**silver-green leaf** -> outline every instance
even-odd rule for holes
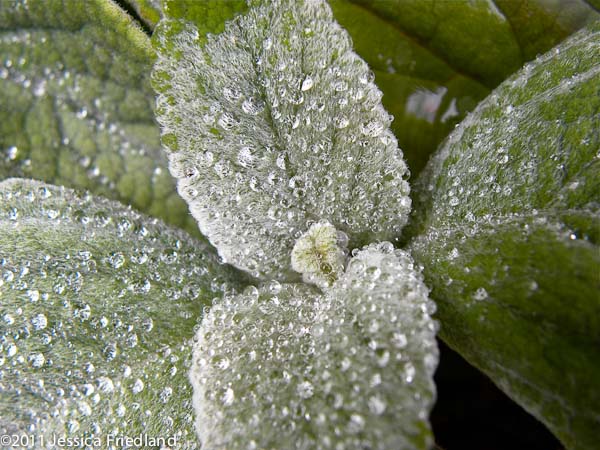
[[[178,190],[187,202],[201,229],[225,260],[255,275],[291,281],[299,278],[290,268],[290,254],[296,239],[308,230],[312,222],[327,221],[348,235],[351,249],[378,240],[392,240],[399,236],[410,208],[408,173],[396,140],[389,127],[392,117],[383,109],[380,92],[367,65],[352,49],[350,37],[334,20],[328,5],[322,0],[280,0],[271,2],[255,2],[246,13],[226,23],[224,32],[201,37],[195,25],[182,19],[163,20],[154,33],[158,57],[153,76],[157,96],[157,118],[162,127],[162,139],[169,152],[171,173],[178,179]]]
[[[407,252],[394,249],[390,243],[370,245],[355,253],[344,275],[324,294],[307,284],[281,284],[274,280],[261,289],[250,288],[241,295],[227,297],[215,304],[202,323],[197,335],[191,373],[198,434],[205,450],[222,449],[272,448],[285,449],[427,449],[432,443],[428,417],[435,395],[435,388],[432,378],[439,357],[435,337],[437,325],[430,316],[436,306],[427,298],[428,291]]]
[[[100,448],[109,448],[108,437],[136,436],[141,432],[148,436],[176,439],[174,448],[185,449],[199,448],[193,427],[192,390],[187,378],[192,351],[190,341],[195,326],[211,301],[238,286],[233,269],[221,265],[203,244],[155,219],[147,218],[115,202],[34,181],[10,179],[0,183],[0,433],[36,436],[35,446],[42,448],[41,439],[88,437],[101,440]]]
[[[529,64],[494,91],[450,136],[422,174],[415,188],[416,212],[413,223],[414,238],[409,247],[414,259],[424,267],[424,274],[439,308],[438,316],[443,324],[441,336],[558,436],[568,449],[596,449],[600,411],[600,246],[600,35],[600,22],[595,23]]]

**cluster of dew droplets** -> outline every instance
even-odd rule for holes
[[[577,206],[578,199],[594,189],[585,178],[584,161],[598,160],[598,137],[592,117],[573,102],[573,98],[585,98],[600,81],[600,69],[597,62],[600,57],[600,32],[583,30],[555,49],[526,64],[522,69],[503,83],[463,121],[450,136],[418,180],[416,191],[433,201],[432,207],[420,208],[429,211],[429,222],[436,227],[442,227],[449,223],[465,223],[477,233],[477,224],[491,225],[492,216],[509,216],[515,213],[537,214],[538,210],[561,207],[568,209]]]
[[[151,430],[160,436],[176,436],[181,449],[197,448],[191,401],[192,390],[187,381],[191,351],[189,340],[203,307],[229,287],[230,276],[214,257],[199,250],[202,246],[181,232],[172,231],[156,220],[146,218],[114,202],[27,180],[6,180],[0,186],[0,416],[12,419],[12,424],[0,419],[0,431],[52,435],[70,437],[84,435],[104,438],[108,435],[130,435]]]
[[[242,295],[227,297],[213,305],[197,334],[191,372],[198,433],[206,449],[266,448],[313,449],[368,448],[372,449],[425,448],[430,441],[427,422],[435,394],[432,378],[438,358],[435,336],[437,325],[430,317],[436,306],[426,298],[428,293],[408,254],[385,242],[371,245],[355,252],[346,272],[325,294],[306,284],[283,284],[272,282],[261,288],[248,288]]]
[[[334,20],[327,4],[322,1],[302,2],[283,0],[252,7],[247,14],[227,23],[222,34],[210,36],[204,46],[198,44],[198,31],[190,23],[176,23],[179,33],[164,32],[157,37],[166,50],[160,51],[154,75],[155,83],[160,86],[157,104],[158,120],[162,127],[163,141],[170,149],[170,169],[178,180],[178,191],[187,201],[202,231],[218,249],[225,260],[256,275],[280,279],[295,279],[289,268],[289,255],[296,238],[307,231],[309,220],[326,220],[348,235],[351,244],[357,246],[359,237],[373,241],[396,238],[406,221],[410,206],[407,170],[395,138],[389,128],[391,117],[382,107],[381,95],[366,64],[352,49],[349,36]]]
[[[422,234],[411,242],[410,252],[428,271],[433,283],[443,286],[439,298],[462,298],[460,304],[469,308],[471,315],[478,309],[480,323],[486,323],[489,305],[499,301],[503,296],[500,286],[509,285],[514,296],[521,291],[524,299],[536,294],[539,285],[535,278],[507,281],[517,273],[513,268],[515,261],[509,252],[519,248],[535,248],[534,242],[543,233],[546,247],[556,238],[565,242],[590,239],[588,235],[575,231],[557,215],[553,217],[548,212],[561,210],[595,215],[596,206],[589,202],[600,188],[599,178],[591,171],[600,158],[600,141],[591,110],[600,104],[597,96],[588,96],[585,92],[595,92],[600,80],[600,30],[582,30],[551,51],[539,56],[503,83],[458,126],[420,176],[414,191],[421,204],[417,208],[423,215],[416,218],[424,227]],[[486,248],[495,241],[493,256],[485,256]],[[586,98],[587,108],[580,108],[580,98]],[[481,273],[490,274],[482,280]],[[507,251],[497,250],[505,245]]]
[[[20,23],[19,32],[5,32],[0,38],[0,100],[3,120],[13,124],[0,138],[0,178],[8,175],[39,179],[82,189],[91,189],[98,194],[132,203],[137,209],[157,211],[156,203],[175,202],[183,213],[187,208],[178,196],[167,169],[167,161],[160,147],[159,135],[154,122],[148,60],[143,52],[134,50],[126,39],[116,41],[105,39],[105,35],[114,33],[114,29],[95,26],[97,19],[92,6],[81,16],[75,18],[67,2],[63,12],[57,12],[50,18],[36,16],[45,6],[41,1],[12,5],[0,11],[0,24]],[[69,31],[63,27],[63,21],[69,21]]]

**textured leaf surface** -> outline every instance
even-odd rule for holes
[[[346,247],[348,240],[346,233],[338,232],[330,223],[320,222],[312,225],[307,232],[296,241],[291,256],[291,265],[294,270],[303,274],[303,282],[312,283],[323,288],[329,287],[344,271],[347,260],[348,251]]]
[[[600,29],[598,23],[543,56],[501,85],[450,137],[422,174],[417,187],[416,212],[413,228],[419,235],[410,246],[416,261],[422,264],[442,321],[442,337],[556,433],[569,448],[596,448],[600,397],[600,321],[600,249],[600,137]]]
[[[181,19],[191,22],[198,28],[199,38],[200,42],[206,42],[207,33],[218,34],[224,31],[226,22],[232,19],[239,14],[245,13],[248,9],[247,0],[230,0],[226,1],[218,0],[205,0],[201,1],[191,0],[163,0],[164,4],[165,15],[170,18],[175,19]]]
[[[4,56],[0,68],[0,179],[13,176],[34,178],[79,189],[88,189],[97,194],[119,200],[147,213],[161,217],[170,223],[197,232],[197,227],[189,215],[185,202],[178,196],[160,148],[159,131],[153,116],[154,96],[148,80],[154,56],[148,39],[122,10],[109,1],[49,0],[32,0],[28,2],[3,1],[0,5],[0,53]]]
[[[437,1],[433,0],[332,0],[331,4],[336,18],[352,37],[357,53],[368,62],[376,77],[376,83],[384,93],[383,104],[395,118],[391,128],[397,137],[413,176],[418,174],[440,142],[493,88],[528,61],[543,53],[586,24],[600,17],[582,0]]]
[[[204,245],[179,231],[168,228],[156,219],[149,219],[114,202],[33,181],[11,179],[0,183],[0,432],[38,435],[45,435],[48,443],[54,432],[59,437],[94,436],[102,440],[101,448],[108,448],[107,436],[137,436],[140,432],[150,436],[177,439],[176,449],[198,448],[193,426],[192,389],[187,378],[192,351],[189,341],[203,310],[212,300],[235,287],[233,270],[219,264],[209,252],[203,252]]]
[[[435,396],[432,377],[439,357],[434,336],[438,326],[430,317],[435,305],[426,298],[428,292],[407,253],[384,243],[369,246],[356,253],[344,274],[325,295],[307,285],[272,282],[260,290],[252,287],[242,295],[226,298],[213,306],[198,331],[191,372],[198,434],[204,449],[286,448],[334,449],[339,448],[402,449],[423,449],[431,447],[432,441],[427,418]]]
[[[158,59],[154,73],[154,84],[158,93],[157,112],[164,144],[168,147],[171,171],[178,180],[178,190],[187,202],[201,229],[225,260],[256,275],[291,280],[298,278],[290,269],[290,254],[295,241],[315,221],[326,220],[349,236],[350,249],[371,241],[398,237],[410,207],[406,168],[395,138],[389,128],[391,118],[380,104],[381,93],[374,84],[368,67],[351,49],[349,37],[332,18],[330,8],[322,1],[290,1],[284,0],[253,7],[247,13],[227,23],[222,34],[204,37],[192,23],[179,20],[166,21],[157,30]]]
[[[149,30],[153,30],[158,22],[163,16],[161,0],[126,0],[126,4],[130,5]]]

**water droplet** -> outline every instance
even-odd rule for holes
[[[242,109],[244,113],[251,115],[256,115],[264,110],[264,103],[260,100],[251,97],[244,100],[242,104]]]
[[[10,146],[7,151],[7,155],[10,160],[14,160],[17,158],[18,152],[18,148],[15,146]]]
[[[111,343],[111,344],[106,345],[103,350],[103,353],[107,360],[110,361],[114,359],[117,355],[117,347],[116,345]]]
[[[38,314],[32,318],[31,322],[35,330],[38,330],[45,329],[47,325],[47,319],[45,315],[43,314]]]
[[[168,402],[172,395],[173,391],[174,390],[170,387],[166,387],[161,391],[160,396],[160,398],[161,402],[166,403]]]
[[[453,260],[459,257],[460,255],[459,251],[455,246],[449,254],[448,257],[451,260]]]
[[[43,354],[41,353],[38,353],[30,355],[28,359],[31,365],[35,368],[39,368],[43,366],[46,360]]]
[[[314,83],[312,78],[308,75],[307,75],[303,81],[301,86],[301,90],[303,91],[307,91],[311,89],[312,88]]]
[[[12,343],[6,347],[7,354],[10,358],[11,357],[17,354],[18,349],[16,345]]]
[[[256,159],[255,155],[255,151],[252,147],[248,146],[243,146],[240,150],[238,154],[237,161],[241,166],[246,168],[253,167]]]
[[[223,96],[229,101],[235,101],[242,97],[242,92],[238,89],[234,87],[225,87],[223,90]]]
[[[276,160],[276,166],[280,168],[282,170],[286,170],[285,154],[279,154]]]
[[[53,220],[57,218],[60,214],[57,210],[53,209],[49,209],[46,213],[48,214],[48,218]]]
[[[142,322],[142,326],[145,332],[149,332],[153,329],[154,325],[152,318],[144,318]]]
[[[365,425],[365,420],[361,415],[357,414],[352,414],[350,418],[349,429],[350,433],[357,433],[361,431],[364,427]]]
[[[143,381],[138,378],[139,379],[136,379],[131,389],[134,394],[138,394],[139,393],[144,389],[144,385]]]
[[[101,377],[97,379],[97,385],[99,390],[103,393],[110,393],[114,391],[114,385],[111,379],[107,377]]]
[[[313,396],[314,392],[314,388],[312,384],[311,383],[307,381],[302,381],[304,382],[299,383],[297,387],[297,392],[300,397],[304,399],[307,399]]]
[[[360,126],[360,130],[364,135],[372,137],[376,137],[380,135],[384,130],[384,125],[375,119]]]
[[[123,254],[121,253],[115,253],[113,254],[107,258],[108,263],[115,269],[118,269],[122,267],[125,262],[125,258]]]
[[[384,413],[386,408],[386,404],[380,397],[376,396],[373,396],[369,398],[368,402],[369,410],[375,415],[380,415]]]
[[[95,389],[93,385],[89,383],[87,383],[82,386],[81,390],[84,396],[88,396],[92,395],[95,391]]]
[[[337,116],[332,119],[334,126],[338,129],[343,129],[345,128],[350,124],[349,119],[343,116]]]
[[[405,372],[404,370],[405,375],[404,378],[407,383],[412,383],[412,380],[413,382],[416,371],[415,367],[410,363],[407,363],[405,367]]]
[[[215,356],[211,362],[219,369],[221,370],[225,370],[229,367],[230,363],[229,359],[227,357],[221,356]]]
[[[487,297],[488,299],[488,294],[485,288],[481,287],[477,289],[473,295],[473,298],[476,300],[481,301],[486,299]]]
[[[235,394],[233,390],[234,389],[228,388],[225,392],[222,397],[222,401],[225,407],[226,406],[231,406],[234,402],[235,398]]]
[[[217,123],[223,128],[223,129],[228,131],[233,129],[239,123],[235,117],[230,113],[227,113],[227,112],[222,114]]]

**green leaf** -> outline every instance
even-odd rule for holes
[[[274,281],[259,290],[251,287],[241,295],[225,298],[214,305],[198,330],[190,376],[193,384],[197,431],[205,449],[287,448],[408,449],[427,449],[433,444],[427,418],[436,394],[432,378],[438,359],[437,345],[434,337],[437,325],[430,317],[435,305],[427,299],[427,290],[407,253],[393,248],[390,243],[371,245],[355,253],[344,275],[324,294],[305,284],[280,284]]]
[[[441,336],[535,416],[541,420],[570,448],[595,448],[597,444],[597,418],[600,413],[600,326],[599,269],[600,265],[600,138],[597,131],[600,127],[600,22],[573,36],[506,81],[463,122],[432,159],[416,184],[416,211],[411,230],[418,235],[409,246],[416,261],[425,267],[424,274],[439,308],[439,317],[443,325]]]
[[[600,12],[600,0],[585,0],[592,8],[599,12]]]
[[[247,0],[204,0],[200,1],[192,0],[163,0],[165,13],[165,16],[174,19],[180,19],[191,22],[198,28],[199,40],[202,44],[206,42],[207,33],[216,34],[222,33],[225,29],[225,23],[239,14],[245,13],[248,9]],[[249,0],[256,2],[261,0]]]
[[[11,177],[27,177],[80,189],[88,189],[96,194],[119,200],[140,210],[197,233],[197,227],[190,216],[185,203],[177,194],[160,147],[159,131],[154,119],[153,93],[148,78],[155,57],[148,38],[121,9],[110,1],[92,0],[84,2],[77,0],[32,0],[25,3],[4,0],[0,6],[0,51],[4,59],[0,69],[0,179]]]
[[[194,329],[205,308],[216,298],[238,286],[235,272],[230,268],[220,265],[205,245],[155,219],[150,219],[114,202],[35,181],[10,179],[0,183],[0,381],[0,430],[4,433],[35,435],[40,449],[40,438],[89,436],[103,440],[96,448],[108,448],[108,436],[137,436],[140,432],[152,437],[175,438],[177,442],[173,448],[190,449],[199,447],[193,429],[192,390],[187,378]]]
[[[158,94],[157,115],[162,128],[163,143],[168,147],[171,173],[178,179],[178,188],[203,232],[225,260],[257,276],[272,277],[290,281],[299,278],[290,268],[290,254],[296,239],[316,221],[326,220],[349,236],[350,249],[377,240],[392,239],[399,234],[410,207],[406,168],[394,137],[389,129],[390,117],[380,104],[381,93],[373,83],[368,67],[351,49],[349,37],[333,19],[329,7],[322,1],[307,2],[284,0],[251,7],[247,14],[228,22],[223,33],[204,38],[192,23],[181,20],[163,21],[155,33],[158,58],[154,72],[154,84]]]
[[[557,44],[573,32],[600,16],[581,0],[438,1],[432,0],[335,0],[330,2],[336,18],[348,31],[352,37],[357,53],[368,62],[375,73],[377,85],[384,91],[383,104],[395,117],[392,128],[404,153],[413,176],[417,175],[426,163],[430,155],[449,132],[497,85],[526,62]]]
[[[152,31],[163,16],[162,0],[125,0],[126,4],[132,8],[140,19],[149,30]]]

